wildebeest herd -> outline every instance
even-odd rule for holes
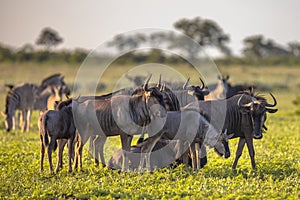
[[[134,89],[126,88],[100,96],[83,96],[75,97],[62,101],[63,95],[70,96],[70,90],[64,81],[64,77],[60,74],[55,74],[44,79],[40,86],[32,84],[8,85],[9,91],[6,98],[5,125],[7,131],[15,130],[18,121],[22,131],[29,131],[31,113],[34,109],[40,111],[38,122],[41,144],[40,149],[41,153],[40,168],[42,172],[45,149],[47,151],[51,173],[53,172],[52,159],[52,152],[58,147],[58,160],[55,171],[58,172],[62,166],[62,153],[66,142],[68,146],[68,169],[71,173],[73,162],[76,169],[78,165],[82,168],[82,156],[83,146],[90,138],[90,143],[95,162],[105,164],[111,169],[132,170],[151,170],[179,163],[183,163],[187,167],[200,170],[207,162],[205,146],[213,148],[221,156],[228,158],[230,154],[228,139],[239,137],[238,147],[232,168],[235,169],[245,144],[247,145],[253,170],[255,166],[253,139],[262,139],[263,131],[268,129],[265,125],[267,113],[274,113],[278,110],[273,108],[277,103],[276,98],[270,93],[273,100],[272,104],[268,103],[265,98],[254,94],[253,88],[246,85],[240,85],[232,86],[228,81],[228,76],[220,77],[217,84],[208,86],[200,79],[200,86],[189,84],[189,77],[180,89],[174,89],[171,84],[167,84],[161,80],[161,76],[156,84],[149,84],[151,74],[143,84]],[[122,148],[114,153],[106,164],[104,156],[104,147],[107,137],[120,136]],[[133,135],[139,135],[139,139],[136,145],[132,146]],[[50,109],[55,106],[55,110]]]

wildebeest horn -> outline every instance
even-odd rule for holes
[[[264,128],[267,132],[268,129],[265,125],[264,123],[263,126],[263,130]]]
[[[159,79],[157,85],[157,87],[161,87],[161,75],[160,73]]]
[[[200,88],[201,90],[205,88],[205,85],[202,79],[199,77],[200,81],[202,85]]]
[[[150,78],[151,80],[152,74],[149,75],[149,76],[145,81],[143,89],[146,91],[147,89],[148,91],[148,85]]]
[[[190,78],[189,76],[188,78],[184,84],[183,86],[183,90],[184,88],[185,90],[189,82]]]
[[[278,104],[277,103],[276,99],[271,92],[270,93],[271,97],[272,96],[274,103],[272,104],[266,103],[266,107],[274,107]]]
[[[237,103],[238,107],[250,107],[252,103],[253,102],[247,103],[249,104],[240,105],[240,102],[244,95],[244,93],[239,99]]]
[[[165,91],[166,85],[165,81],[161,86],[160,88],[160,92]]]

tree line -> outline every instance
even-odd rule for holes
[[[199,44],[204,49],[214,49],[224,55],[214,60],[219,64],[226,65],[230,64],[251,65],[300,65],[300,43],[296,41],[290,42],[285,45],[279,44],[273,40],[262,35],[252,35],[243,39],[243,43],[242,56],[234,56],[229,46],[230,38],[229,34],[225,33],[218,23],[212,20],[196,17],[192,19],[183,18],[177,21],[173,24],[174,28],[193,39],[193,43],[189,42],[185,36],[177,35],[173,33],[159,32],[155,32],[148,35],[140,33],[132,35],[118,35],[108,42],[108,47],[113,48],[120,53],[132,49],[136,49],[146,43],[154,45],[158,43],[160,47],[163,46],[167,49],[180,49],[184,53],[186,58],[190,61],[196,58],[199,50],[195,44]],[[55,50],[55,47],[63,42],[63,38],[59,36],[58,32],[48,27],[42,30],[35,43],[39,48],[31,44],[27,44],[20,48],[16,49],[0,44],[0,62],[6,61],[17,62],[24,62],[28,61],[43,62],[51,61],[56,62],[81,63],[88,54],[88,50],[82,48],[78,48],[74,50]],[[115,62],[122,64],[127,64],[149,62],[172,63],[179,64],[188,62],[185,59],[177,55],[167,54],[156,48],[145,51],[133,51],[119,57]]]

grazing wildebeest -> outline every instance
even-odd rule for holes
[[[143,87],[143,92],[140,94],[136,94],[131,96],[127,95],[118,95],[114,96],[110,99],[102,100],[86,100],[82,102],[80,98],[73,101],[73,110],[75,123],[84,144],[90,136],[99,136],[94,140],[95,150],[95,158],[100,154],[101,163],[105,163],[103,153],[103,147],[106,140],[106,137],[120,135],[122,146],[125,155],[127,150],[129,151],[133,135],[140,134],[143,126],[150,123],[154,119],[158,118],[161,120],[166,114],[165,106],[161,92],[156,88],[148,88],[148,83],[151,77],[151,75],[146,81]],[[122,170],[128,169],[128,160],[124,154]]]
[[[218,81],[215,88],[209,92],[209,94],[205,96],[204,100],[210,100],[225,99],[228,89],[228,82],[229,76],[225,76],[225,77],[218,76]]]
[[[39,127],[41,147],[41,157],[40,166],[41,166],[40,170],[43,171],[43,164],[45,149],[47,148],[49,164],[51,173],[53,172],[52,159],[52,153],[55,149],[57,144],[57,139],[67,139],[68,141],[69,168],[68,171],[71,172],[72,170],[72,155],[74,155],[74,150],[73,146],[75,135],[76,130],[73,118],[71,103],[72,103],[72,99],[70,99],[60,103],[57,108],[59,110],[50,110],[45,112],[40,116],[39,121]],[[60,163],[62,163],[61,159],[62,159],[62,151],[58,151],[61,155],[58,155],[58,160],[56,168],[56,172],[58,172],[60,168]],[[48,141],[50,136],[50,142]]]
[[[149,171],[152,167],[147,164],[150,164],[150,154],[156,142],[162,137],[173,140],[180,140],[180,146],[177,157],[178,159],[194,142],[194,140],[200,138],[204,140],[204,144],[214,148],[221,155],[225,155],[225,150],[224,146],[220,138],[220,132],[217,132],[215,128],[207,122],[205,118],[199,113],[199,109],[189,106],[185,107],[180,111],[173,111],[167,112],[167,117],[163,129],[159,131],[159,133],[153,136],[148,138],[147,145],[144,145],[142,149],[142,156],[140,164],[140,169],[144,166],[144,162],[146,158],[146,167]],[[159,123],[156,118],[148,128],[148,130],[155,126],[156,121]],[[194,152],[191,152],[193,161],[192,163],[196,163],[195,159]],[[187,156],[185,156],[183,163],[188,164]],[[194,168],[197,167],[193,165]]]
[[[36,85],[32,84],[21,84],[17,86],[12,88],[8,93],[6,97],[6,104],[5,113],[3,114],[5,118],[5,126],[8,133],[11,129],[15,130],[15,126],[16,122],[15,114],[16,110],[20,110],[20,114],[22,119],[22,123],[20,119],[21,129],[23,131],[29,131],[31,114],[34,104],[35,99],[38,95],[39,89]]]
[[[21,84],[16,86],[7,84],[6,86],[10,88],[6,98],[6,109],[4,114],[5,120],[6,130],[9,131],[12,129],[15,130],[16,119],[15,114],[16,110],[20,110],[18,117],[21,117],[18,119],[22,131],[29,131],[31,114],[32,110],[45,111],[47,108],[48,98],[54,95],[56,99],[60,100],[63,93],[64,94],[69,94],[70,90],[69,89],[63,80],[65,78],[60,74],[55,74],[43,80],[40,86],[33,84]]]
[[[236,152],[236,157],[232,167],[235,169],[239,158],[241,156],[244,145],[247,144],[248,149],[251,160],[253,170],[256,166],[254,157],[255,153],[254,154],[253,138],[258,139],[262,137],[262,131],[264,123],[266,119],[266,112],[273,113],[277,112],[277,109],[269,108],[276,106],[277,103],[275,97],[270,93],[274,101],[274,104],[267,103],[265,99],[261,97],[257,96],[253,96],[249,93],[245,93],[236,95],[228,99],[223,100],[207,101],[199,101],[200,113],[204,113],[209,116],[209,120],[211,124],[219,130],[225,131],[227,128],[227,133],[231,138],[240,137],[239,141],[238,148]]]

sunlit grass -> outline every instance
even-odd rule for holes
[[[182,198],[205,199],[300,199],[300,116],[295,114],[296,107],[291,103],[299,91],[299,79],[287,79],[291,74],[295,76],[300,75],[300,68],[287,68],[283,67],[269,68],[256,68],[246,67],[240,68],[233,66],[220,69],[226,74],[230,74],[234,83],[248,82],[255,81],[273,86],[283,82],[289,86],[287,90],[274,89],[273,93],[277,97],[279,110],[276,114],[268,115],[267,124],[269,130],[264,135],[263,139],[254,141],[257,165],[257,170],[252,170],[246,147],[235,171],[231,169],[237,145],[237,139],[230,140],[231,155],[229,159],[220,158],[209,148],[208,153],[208,164],[201,171],[185,170],[182,165],[174,169],[164,168],[150,173],[146,172],[142,174],[130,172],[124,173],[108,170],[104,167],[95,166],[86,146],[84,150],[83,171],[67,172],[67,151],[64,152],[64,169],[57,174],[50,174],[46,155],[45,165],[43,174],[39,172],[39,148],[40,144],[37,126],[37,112],[34,112],[31,125],[31,130],[28,134],[17,131],[7,133],[4,129],[3,117],[0,122],[0,199],[48,199],[56,197],[63,199],[67,198],[88,199],[102,198],[113,199],[117,198],[138,199],[178,199]],[[71,84],[76,74],[76,68],[68,65],[56,66],[22,66],[1,64],[0,84],[7,83],[29,82],[38,83],[46,76],[56,72],[65,74],[67,83]],[[114,68],[116,72],[109,72],[105,80],[108,85],[111,77],[131,66],[119,66]],[[116,149],[120,147],[119,137],[114,137],[106,144],[106,148],[110,150],[109,145],[115,145]],[[1,87],[0,94],[0,109],[4,110],[5,95],[7,90]],[[185,74],[188,69],[175,66]],[[192,80],[196,82],[198,78],[192,74]],[[56,163],[56,154],[52,159]],[[272,100],[265,92],[267,98]]]

